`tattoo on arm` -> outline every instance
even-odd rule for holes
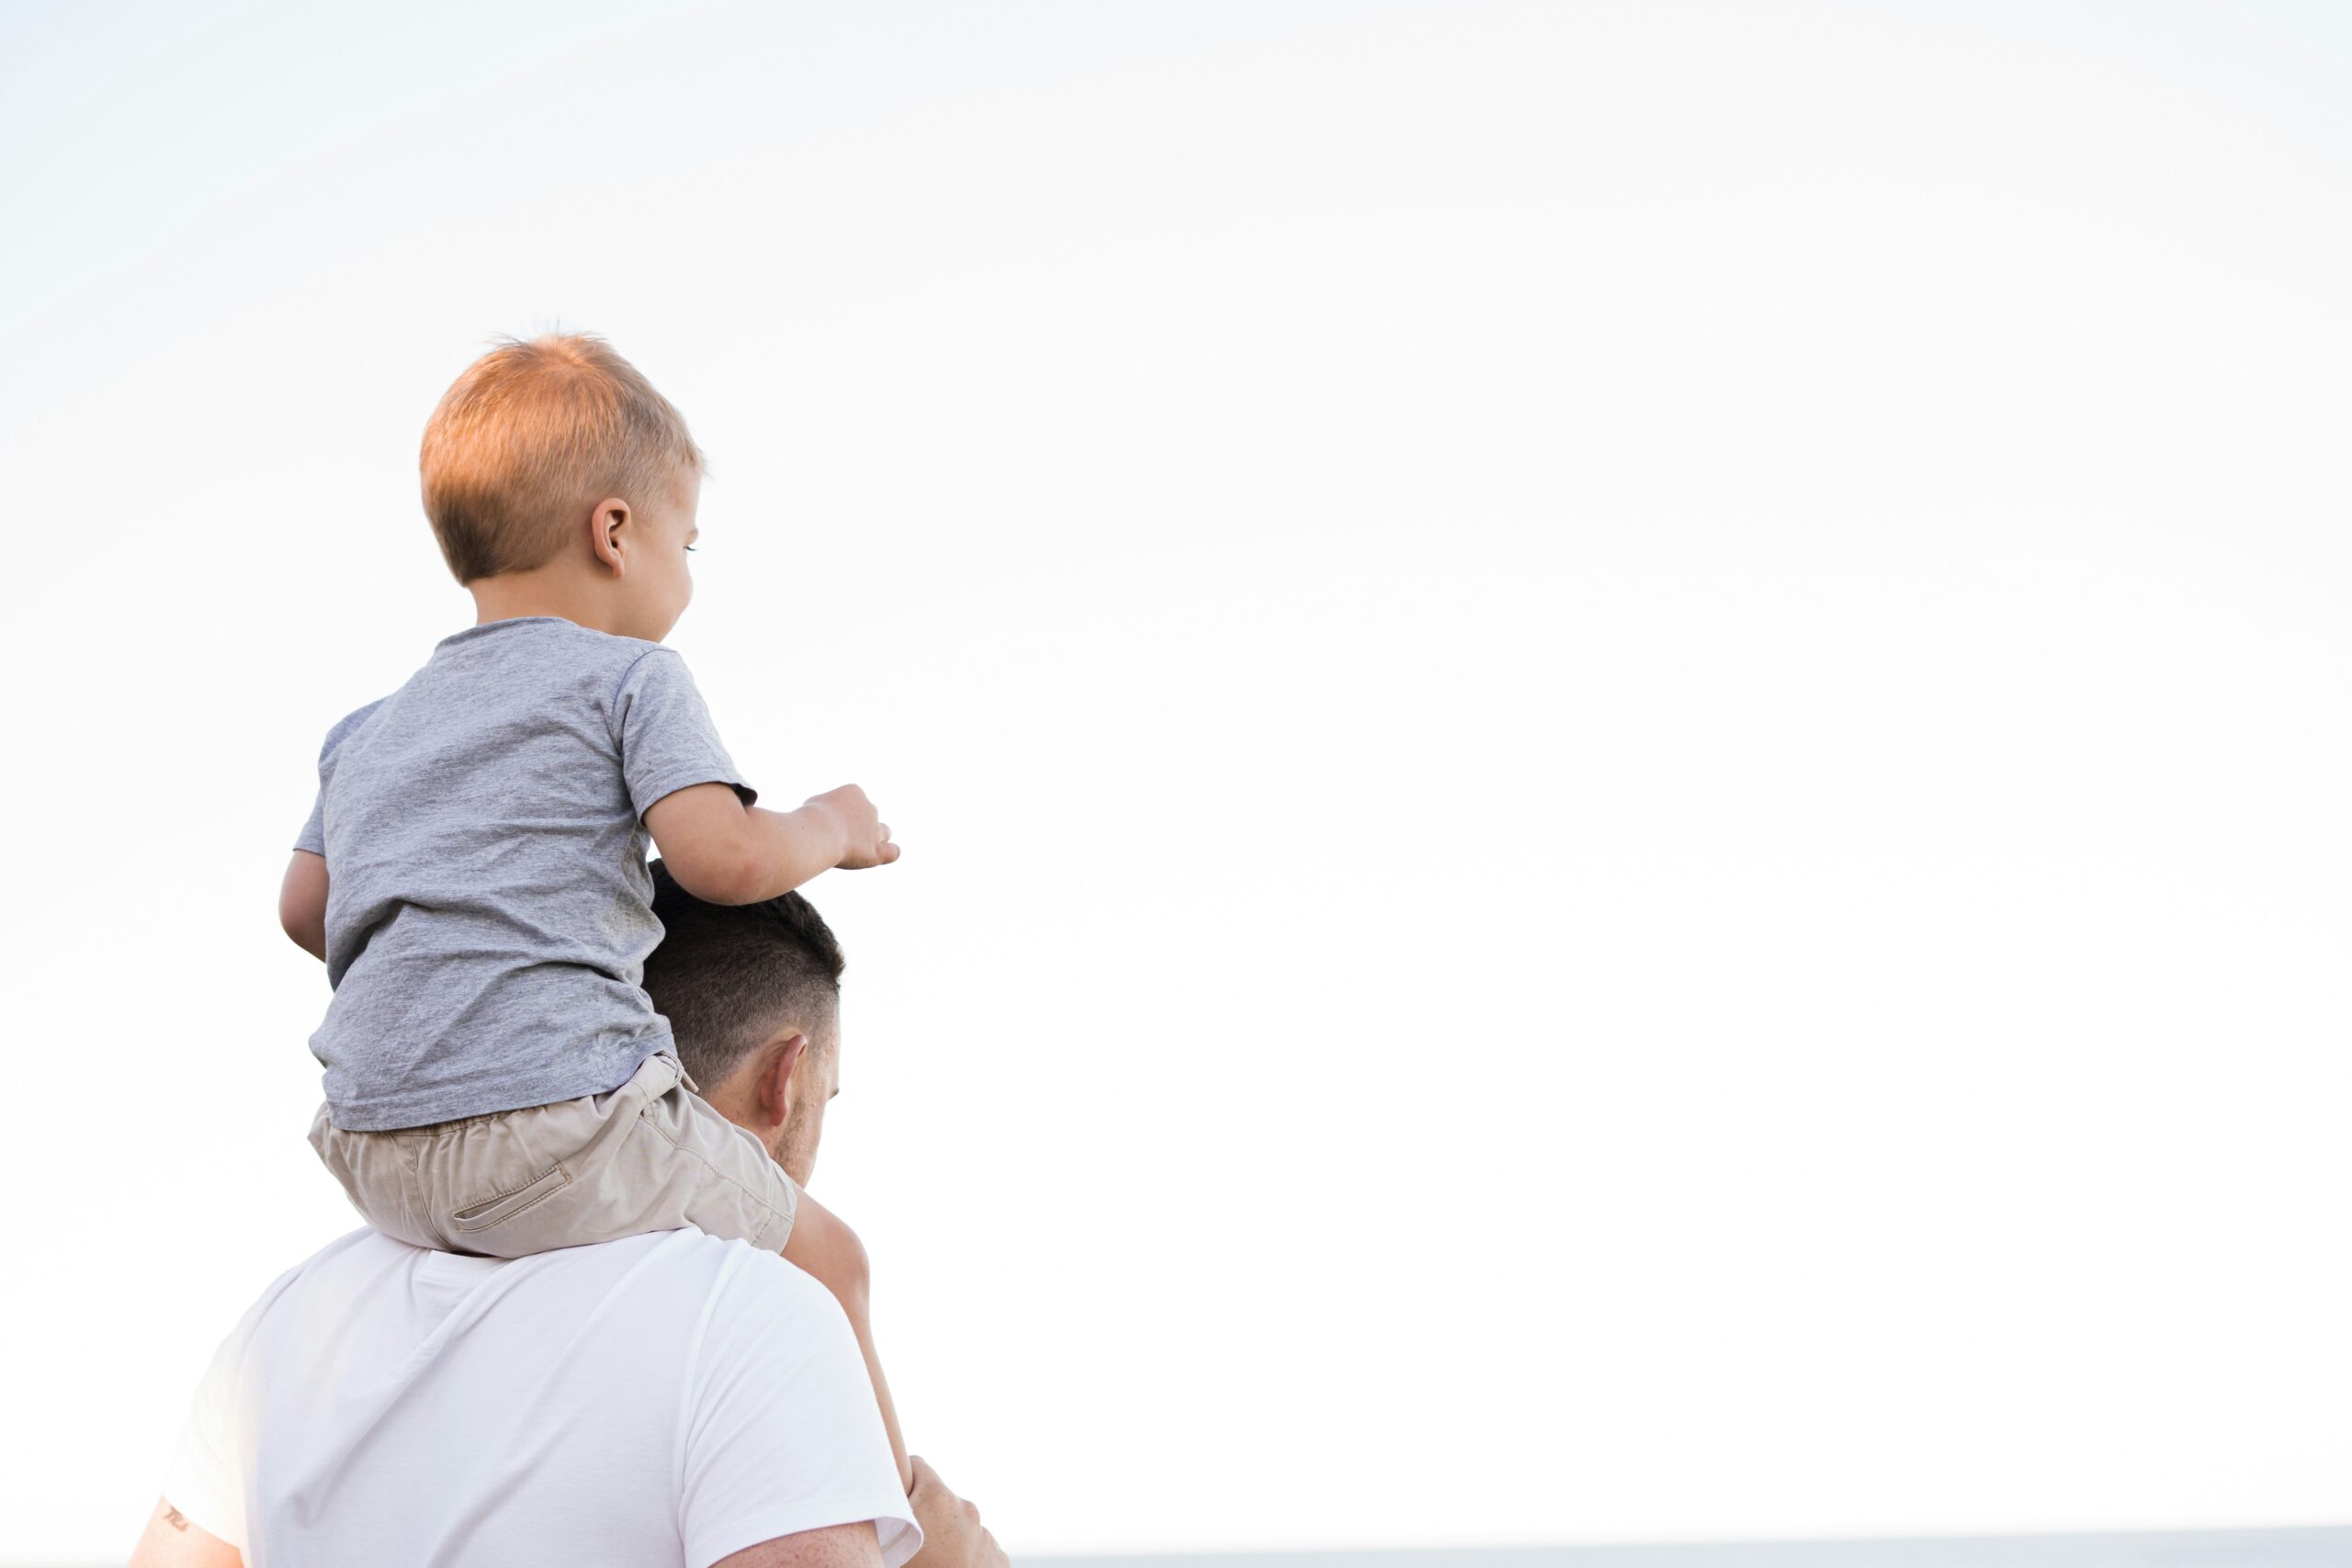
[[[178,1509],[167,1506],[165,1513],[165,1522],[176,1530],[184,1532],[189,1528],[189,1522]]]

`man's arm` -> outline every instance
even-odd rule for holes
[[[197,1526],[161,1496],[130,1558],[130,1568],[243,1568],[241,1552]]]
[[[281,924],[290,940],[322,962],[326,955],[324,921],[330,883],[327,863],[323,856],[300,849],[292,853],[281,887],[279,908]]]
[[[852,784],[814,797],[794,811],[780,813],[745,805],[730,785],[712,783],[688,786],[663,796],[646,811],[644,819],[663,861],[680,887],[699,899],[720,906],[761,903],[803,885],[828,869],[865,869],[896,861],[899,852],[863,790]]]
[[[870,1520],[801,1532],[758,1544],[720,1559],[712,1568],[880,1568],[884,1562],[874,1526]]]
[[[915,1478],[910,1499],[924,1535],[923,1547],[904,1568],[1010,1568],[1009,1560],[981,1522],[978,1507],[956,1495],[920,1456],[912,1461]],[[767,1541],[724,1558],[713,1568],[878,1568],[883,1561],[871,1521],[805,1532]]]
[[[804,1532],[766,1541],[724,1558],[715,1568],[881,1568],[883,1559],[873,1523],[864,1521]],[[242,1553],[193,1524],[161,1497],[130,1559],[130,1568],[243,1568]]]

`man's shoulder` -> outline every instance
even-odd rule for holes
[[[575,1269],[615,1274],[616,1278],[632,1278],[658,1269],[664,1278],[699,1282],[713,1292],[755,1295],[771,1302],[833,1303],[831,1293],[820,1282],[777,1254],[762,1250],[742,1240],[718,1237],[689,1226],[537,1255],[550,1260],[549,1271]]]
[[[751,1297],[776,1308],[839,1312],[838,1301],[823,1284],[777,1253],[763,1251],[740,1239],[723,1240],[691,1230],[676,1234],[692,1238],[688,1245],[707,1256],[719,1272],[718,1288]]]
[[[719,1238],[692,1228],[649,1233],[587,1246],[569,1247],[512,1260],[467,1257],[421,1248],[363,1227],[335,1239],[278,1277],[255,1303],[258,1309],[298,1287],[322,1288],[355,1277],[379,1278],[386,1270],[415,1270],[454,1286],[501,1280],[507,1292],[573,1293],[595,1279],[615,1289],[654,1281],[700,1296],[713,1292],[753,1296],[767,1303],[822,1307],[834,1300],[821,1284],[777,1254],[761,1251],[740,1240]]]
[[[284,1311],[295,1311],[335,1265],[335,1261],[370,1245],[395,1246],[370,1229],[362,1228],[336,1238],[308,1258],[283,1271],[251,1303],[228,1337],[225,1348],[239,1347],[239,1353],[273,1317]]]
[[[279,1276],[251,1303],[232,1337],[268,1346],[267,1356],[301,1355],[324,1325],[369,1322],[396,1337],[426,1332],[436,1322],[458,1325],[443,1349],[455,1352],[462,1342],[519,1348],[548,1334],[573,1334],[599,1317],[631,1324],[643,1332],[684,1337],[716,1321],[764,1314],[806,1319],[832,1301],[823,1288],[776,1256],[691,1230],[652,1233],[512,1259],[470,1257],[424,1249],[363,1228],[338,1238]]]
[[[264,1293],[261,1303],[266,1303],[305,1279],[312,1277],[332,1268],[339,1260],[387,1247],[401,1248],[402,1245],[390,1240],[370,1228],[363,1227],[340,1235],[280,1275]]]
[[[436,1344],[435,1357],[528,1358],[541,1342],[587,1334],[594,1324],[679,1345],[691,1367],[776,1358],[771,1374],[784,1377],[816,1348],[854,1339],[845,1314],[827,1288],[778,1255],[689,1229],[648,1234],[505,1260],[434,1252],[363,1229],[340,1238],[280,1277],[253,1303],[233,1336],[240,1344],[260,1346],[264,1359],[309,1359],[322,1335],[364,1322],[396,1341]]]

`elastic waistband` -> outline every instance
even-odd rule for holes
[[[694,1079],[687,1074],[673,1051],[664,1048],[647,1056],[623,1083],[604,1093],[505,1109],[405,1128],[358,1131],[338,1128],[347,1135],[403,1138],[418,1138],[447,1135],[530,1111],[601,1099],[630,1089],[651,1073],[666,1073],[669,1080],[646,1098],[655,1100],[681,1082],[690,1091],[700,1092]]]

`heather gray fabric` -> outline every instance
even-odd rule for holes
[[[657,800],[687,785],[723,781],[751,800],[681,658],[662,645],[606,635],[550,616],[480,625],[447,638],[400,691],[347,716],[330,732],[321,755],[319,800],[295,847],[323,855],[328,864],[327,972],[335,995],[312,1041],[334,1126],[354,1132],[400,1129],[607,1093],[628,1082],[646,1057],[672,1046],[670,1029],[639,986],[644,958],[659,942],[641,817]]]

